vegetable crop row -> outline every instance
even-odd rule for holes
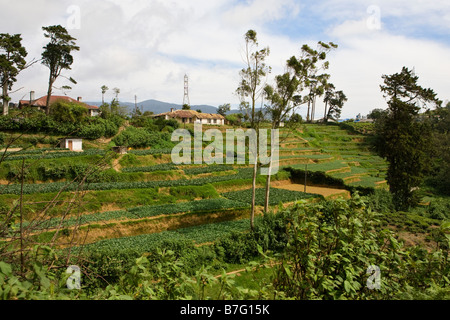
[[[229,175],[205,177],[196,179],[161,180],[157,181],[145,181],[123,182],[110,182],[88,183],[85,184],[81,187],[75,183],[60,182],[41,184],[24,184],[23,189],[24,194],[57,192],[64,189],[64,191],[89,190],[138,189],[147,188],[180,186],[195,185],[199,185],[235,179],[242,179],[251,178],[252,174],[252,168],[240,168],[237,173]],[[21,194],[21,184],[11,184],[0,187],[0,194]]]
[[[213,212],[218,210],[239,209],[247,208],[248,204],[237,201],[221,198],[214,199],[208,199],[185,202],[167,204],[150,206],[143,206],[131,208],[124,210],[113,211],[82,215],[79,217],[72,217],[63,219],[59,218],[52,218],[40,223],[38,227],[42,229],[53,228],[60,226],[64,228],[73,226],[96,222],[105,222],[113,220],[135,219],[139,219],[162,215],[167,215],[181,213],[190,213]],[[22,226],[26,227],[30,224],[25,222]]]
[[[275,188],[271,188],[270,191],[269,205],[276,205],[282,202],[290,202],[298,200],[318,197],[320,195],[301,192]],[[246,189],[248,190],[234,191],[221,194],[228,199],[250,204],[252,200],[252,189]],[[256,205],[264,205],[265,201],[265,188],[257,188],[256,191]]]

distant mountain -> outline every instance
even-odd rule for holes
[[[151,111],[155,114],[158,114],[168,112],[173,108],[176,109],[182,109],[182,105],[173,104],[156,100],[151,99],[136,103],[138,107],[143,112],[147,111]],[[191,110],[200,110],[205,113],[217,113],[217,108],[213,106],[207,105],[195,105],[191,106]],[[127,107],[128,113],[131,113],[135,107],[135,103],[125,102],[120,102],[120,105]],[[97,106],[101,106],[101,102],[86,102],[86,103]]]

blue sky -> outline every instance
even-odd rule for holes
[[[75,97],[82,96],[85,101],[101,101],[101,85],[120,88],[119,100],[132,102],[136,94],[139,100],[156,99],[175,104],[182,104],[184,73],[189,75],[191,104],[208,104],[217,106],[226,102],[236,106],[239,101],[234,93],[239,81],[239,69],[243,67],[242,54],[245,32],[251,28],[257,31],[260,46],[269,46],[272,51],[267,62],[272,68],[272,73],[266,80],[271,84],[275,75],[283,72],[285,61],[293,55],[298,55],[303,44],[314,46],[319,41],[333,41],[340,47],[329,54],[331,80],[338,90],[343,90],[349,99],[343,110],[343,117],[353,117],[360,113],[364,115],[374,108],[385,108],[386,104],[379,90],[382,75],[400,72],[403,66],[415,68],[421,85],[434,89],[443,101],[450,98],[450,2],[441,0],[428,1],[416,0],[362,0],[358,1],[342,0],[312,1],[290,0],[213,1],[197,0],[149,1],[145,0],[0,0],[0,32],[22,34],[23,42],[29,52],[28,59],[39,58],[46,41],[41,30],[42,26],[60,24],[67,27],[81,48],[75,55],[75,64],[63,75],[75,78],[78,83],[67,95]],[[21,73],[14,88],[13,100],[22,99],[33,89],[38,96],[45,95],[48,75],[48,70],[39,63]],[[62,86],[67,83],[62,77],[55,85]],[[112,99],[114,93],[110,89],[105,98]],[[303,106],[298,112],[305,114]]]

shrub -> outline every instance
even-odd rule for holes
[[[429,214],[430,218],[440,220],[449,219],[450,217],[450,201],[445,201],[441,199],[433,199],[427,208],[427,213]]]
[[[389,213],[395,210],[394,209],[392,194],[387,190],[381,189],[375,189],[373,193],[367,196],[367,203],[368,207],[377,212],[384,213]]]
[[[70,102],[62,101],[57,101],[50,106],[50,115],[56,122],[67,123],[65,122],[74,123],[79,123],[83,121],[88,115],[88,109],[80,104]]]
[[[113,142],[117,145],[126,146],[136,148],[142,148],[151,147],[161,149],[166,148],[170,148],[174,145],[170,140],[171,136],[169,135],[171,134],[152,131],[149,131],[143,128],[138,128],[130,126],[113,139]]]
[[[378,217],[366,207],[365,200],[356,196],[351,201],[341,200],[315,204],[301,203],[291,209],[290,226],[288,230],[288,243],[282,255],[282,262],[276,269],[275,289],[285,292],[287,297],[299,299],[390,299],[411,286],[420,290],[427,289],[432,283],[445,288],[450,265],[448,252],[441,250],[429,253],[424,250],[414,248],[407,250],[398,241],[391,230],[378,230]],[[369,266],[378,266],[382,276],[378,279],[379,288],[368,275]],[[368,287],[369,281],[375,288]]]

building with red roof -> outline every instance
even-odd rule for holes
[[[63,101],[77,104],[86,107],[88,110],[89,116],[98,116],[100,113],[99,107],[95,106],[89,105],[83,102],[81,96],[76,99],[66,96],[53,96],[53,94],[50,98],[50,105],[58,101]],[[30,106],[38,109],[39,110],[46,110],[47,95],[34,100],[34,92],[31,92],[29,100],[19,100],[19,109]]]
[[[158,118],[162,118],[166,120],[174,119],[182,123],[197,123],[213,125],[225,125],[225,119],[221,114],[200,113],[196,111],[192,110],[177,110],[171,109],[170,112],[163,113],[152,116]]]

